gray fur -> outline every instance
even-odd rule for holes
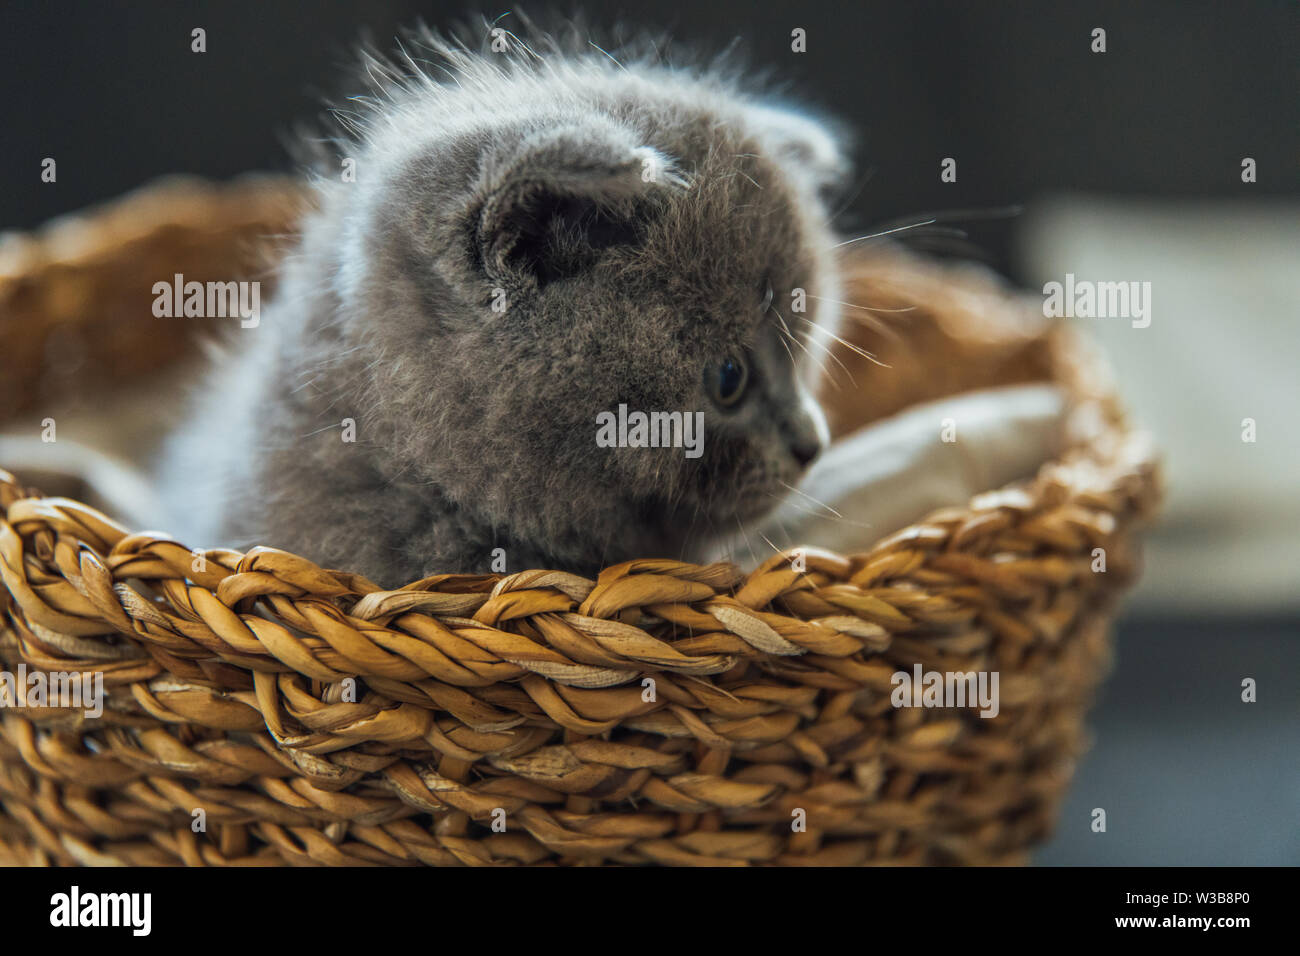
[[[836,141],[820,123],[769,104],[720,71],[690,71],[590,54],[475,54],[426,34],[421,57],[436,57],[447,70],[370,62],[377,92],[363,113],[343,116],[353,135],[340,149],[357,160],[357,182],[340,183],[336,156],[318,181],[319,203],[257,329],[239,329],[170,446],[161,470],[179,536],[189,546],[269,544],[394,587],[432,572],[487,572],[494,548],[505,548],[508,571],[550,566],[592,575],[603,565],[636,557],[699,557],[711,541],[770,511],[803,473],[790,445],[824,441],[824,427],[793,366],[818,347],[811,325],[828,323],[838,292],[831,228],[818,191],[846,171]],[[680,448],[597,448],[596,414],[621,404],[643,411],[705,411],[704,457],[689,460]],[[734,411],[718,408],[704,391],[705,370],[742,345],[752,349],[754,385]],[[789,311],[794,288],[810,293],[803,317]],[[340,440],[345,417],[356,421],[356,443]],[[764,277],[770,274],[774,307],[763,313]],[[495,289],[504,291],[506,312],[492,311]]]

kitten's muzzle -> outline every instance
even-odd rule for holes
[[[823,449],[825,439],[822,430],[812,415],[801,412],[788,421],[783,429],[783,436],[789,453],[799,464],[801,468],[807,467]]]
[[[815,459],[822,449],[821,441],[814,435],[791,439],[788,446],[791,454],[798,462],[801,467],[806,467]]]
[[[829,431],[824,413],[819,404],[806,392],[801,392],[798,410],[784,422],[782,433],[790,453],[802,468],[806,468],[817,456],[829,442]]]

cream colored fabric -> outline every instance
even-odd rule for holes
[[[866,427],[837,442],[815,463],[798,487],[765,522],[722,546],[714,557],[733,560],[750,569],[778,550],[807,544],[844,553],[860,552],[865,542],[878,540],[941,507],[962,505],[975,495],[1032,475],[1059,451],[1066,403],[1060,388],[1047,385],[1031,385],[981,391],[922,405]]]
[[[74,440],[61,438],[51,443],[35,437],[9,434],[0,436],[0,461],[26,484],[35,487],[45,495],[74,497],[104,512],[113,519],[126,524],[133,530],[142,530],[155,524],[150,518],[156,499],[145,476],[125,461]]]

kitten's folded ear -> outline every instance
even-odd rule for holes
[[[686,183],[667,156],[637,141],[632,132],[611,121],[586,120],[578,124],[549,128],[530,135],[512,147],[488,157],[475,195],[473,240],[477,260],[487,277],[496,281],[534,281],[538,287],[575,275],[592,264],[606,248],[639,243],[655,191],[682,188]]]
[[[802,177],[825,202],[830,203],[848,187],[852,166],[848,156],[851,137],[848,129],[828,118],[811,116],[778,106],[754,105],[749,110],[750,123],[766,151],[797,177]]]

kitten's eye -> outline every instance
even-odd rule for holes
[[[743,395],[749,380],[749,367],[741,356],[731,355],[706,371],[706,385],[711,398],[721,407],[730,407],[735,405]]]
[[[774,296],[774,292],[769,278],[765,277],[763,281],[763,296],[760,310],[760,314],[766,314],[771,306]]]

